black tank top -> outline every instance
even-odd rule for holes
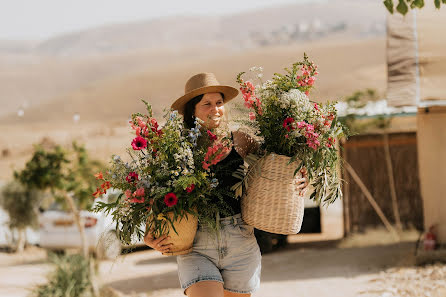
[[[239,155],[234,147],[232,147],[231,152],[221,161],[214,166],[211,170],[215,173],[215,177],[217,178],[219,183],[217,187],[218,191],[223,195],[223,199],[213,196],[213,202],[219,206],[219,209],[225,209],[229,212],[222,216],[228,215],[230,216],[241,212],[240,198],[235,198],[235,194],[230,188],[241,180],[231,175],[244,163],[243,158]]]

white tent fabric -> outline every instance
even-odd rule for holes
[[[416,106],[420,107],[436,105],[446,105],[446,35],[443,30],[446,26],[446,9],[435,10],[432,1],[426,1],[424,9],[411,11],[404,17],[399,14],[388,15],[387,30],[388,28],[387,41],[388,78],[387,98],[389,106]]]

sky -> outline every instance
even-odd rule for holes
[[[215,15],[228,14],[281,4],[301,2],[314,2],[315,0],[194,0],[76,0],[0,0],[0,40],[42,40],[63,33],[77,31],[106,24],[131,22],[175,15],[195,14],[204,15]]]

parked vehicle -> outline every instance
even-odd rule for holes
[[[62,210],[56,203],[50,209],[41,213],[39,221],[40,223],[40,246],[46,249],[57,251],[73,248],[81,248],[81,237],[77,226],[71,213]],[[84,222],[85,234],[89,250],[95,253],[99,259],[113,259],[120,255],[123,248],[129,247],[122,245],[116,234],[115,227],[111,214],[99,213],[83,210],[79,212]],[[109,199],[116,196],[116,192],[109,191],[111,195],[106,196],[102,199]],[[141,240],[133,245],[140,246],[145,245]]]

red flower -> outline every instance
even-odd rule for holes
[[[139,180],[137,179],[139,178],[137,173],[135,172],[130,172],[126,178],[125,178],[128,183],[132,183]]]
[[[96,192],[93,193],[93,196],[96,198],[98,198],[102,193],[101,189],[99,187],[98,189],[97,187]]]
[[[131,144],[134,150],[139,150],[143,149],[147,147],[147,143],[146,139],[145,139],[141,137],[136,137],[132,142]]]
[[[169,207],[175,206],[177,204],[178,200],[177,196],[172,192],[166,194],[164,200],[165,204]]]
[[[287,129],[287,131],[289,131],[294,130],[294,126],[293,128],[292,123],[294,123],[294,119],[290,117],[289,117],[285,119],[283,123],[283,127]]]
[[[190,193],[194,190],[195,186],[196,185],[192,184],[186,188],[186,192],[189,193]]]
[[[207,133],[210,139],[211,140],[213,141],[217,139],[217,136],[214,134],[209,130],[207,130]]]
[[[111,185],[109,181],[104,182],[101,186],[101,188],[105,190],[110,188],[111,186]]]

